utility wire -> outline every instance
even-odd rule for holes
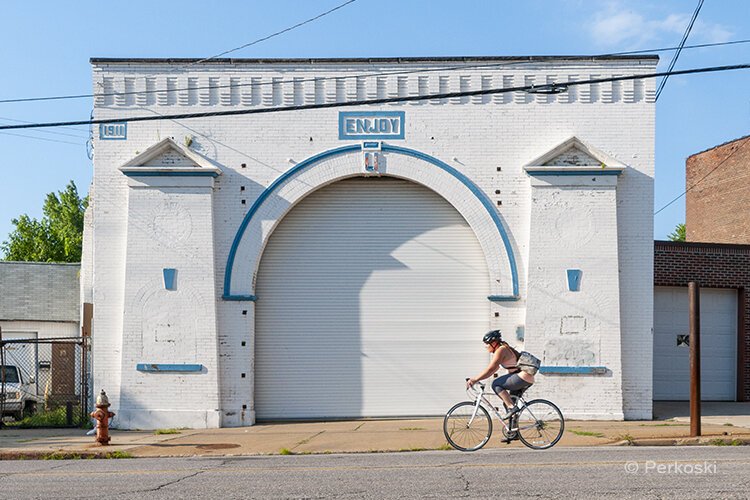
[[[79,146],[84,145],[84,142],[76,143],[69,141],[59,140],[42,137],[33,136],[3,131],[0,131],[0,134],[25,138],[32,139],[40,140],[42,141],[59,143]]]
[[[80,139],[83,136],[64,132],[41,130],[38,132],[43,133],[71,137]],[[0,120],[9,122],[22,123],[33,123],[33,122],[5,117],[0,117]],[[89,135],[87,131],[81,129],[71,128],[69,130],[77,131],[81,134]]]
[[[514,92],[545,93],[560,93],[573,86],[654,78],[665,76],[669,74],[680,75],[716,72],[745,69],[750,69],[750,64],[733,65],[697,68],[677,71],[592,79],[560,83],[514,87],[485,89],[444,93],[361,100],[344,102],[323,103],[291,106],[232,110],[164,115],[160,116],[143,116],[58,122],[12,125],[0,125],[0,130],[40,128],[67,126],[149,121],[168,119],[185,119],[224,116],[233,116],[319,109],[324,109],[404,102],[411,102],[427,100],[438,100],[463,97],[498,94]]]
[[[190,64],[199,64],[225,55],[251,46],[270,39],[298,28],[315,21],[349,5],[355,2],[357,0],[349,0],[331,9],[316,16],[274,33],[237,47],[207,58],[199,60]]]
[[[143,95],[175,92],[247,87],[261,87],[276,84],[303,83],[312,81],[341,80],[382,76],[402,75],[468,69],[499,68],[499,67],[538,63],[550,60],[558,60],[562,56],[537,56],[532,59],[486,64],[460,65],[412,70],[404,70],[389,72],[374,72],[351,75],[328,77],[318,77],[306,79],[290,80],[285,80],[274,82],[264,82],[201,86],[166,89],[144,90],[121,92],[111,92],[92,94],[79,94],[56,96],[0,99],[0,104],[12,103],[91,98],[112,97],[132,95]],[[586,56],[591,58],[612,57],[627,55],[674,51],[680,47],[665,47],[660,48],[626,51]],[[724,46],[750,43],[750,38],[732,41],[691,45],[682,47],[684,49],[691,49]]]
[[[687,27],[677,50],[673,56],[669,66],[667,72],[671,72],[673,69],[696,20],[704,2],[704,0],[700,0]],[[669,76],[667,74],[661,81],[656,92],[655,101],[658,101],[659,97],[665,86]]]
[[[731,158],[735,153],[743,148],[750,140],[750,135],[738,146],[728,155],[711,170],[709,172],[686,189],[686,190],[656,211],[654,212],[654,216],[658,214],[665,209],[684,196],[695,187],[702,182]]]

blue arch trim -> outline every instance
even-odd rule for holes
[[[490,301],[513,301],[519,299],[519,287],[517,265],[509,238],[504,226],[494,206],[485,193],[478,188],[468,177],[439,159],[418,151],[403,147],[382,144],[382,152],[392,152],[409,156],[429,162],[451,175],[462,183],[478,198],[489,214],[495,224],[502,239],[509,261],[512,280],[513,296],[488,296]],[[256,300],[255,295],[231,295],[231,285],[232,271],[237,250],[248,225],[263,203],[281,184],[309,166],[324,159],[334,156],[361,150],[361,144],[354,144],[332,149],[313,156],[299,163],[279,177],[261,193],[245,216],[236,234],[230,250],[225,271],[223,300],[241,301]]]

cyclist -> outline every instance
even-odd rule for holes
[[[493,330],[484,335],[483,340],[489,352],[493,354],[492,358],[488,366],[480,375],[468,379],[467,388],[497,372],[501,366],[506,369],[508,373],[495,379],[492,384],[492,388],[505,404],[509,411],[502,418],[507,419],[518,411],[507,391],[518,391],[530,387],[534,382],[534,376],[518,369],[516,365],[520,354],[506,342],[502,340],[502,336],[500,330]]]

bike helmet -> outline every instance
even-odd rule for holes
[[[486,344],[490,344],[491,342],[495,341],[499,342],[502,341],[502,336],[500,330],[494,330],[485,334],[483,338],[483,342]]]

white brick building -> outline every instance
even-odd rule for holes
[[[94,384],[107,390],[122,428],[246,426],[258,420],[439,415],[463,397],[464,378],[479,372],[488,361],[480,338],[486,330],[500,328],[508,341],[542,357],[543,371],[531,391],[556,401],[568,418],[651,418],[652,368],[654,109],[653,79],[571,86],[559,94],[516,92],[396,103],[171,120],[127,121],[133,117],[248,110],[548,84],[653,72],[658,59],[649,57],[463,58],[322,60],[171,60],[94,59],[95,118],[122,121],[101,126],[95,135],[94,174],[82,267],[83,299],[94,303]]]

